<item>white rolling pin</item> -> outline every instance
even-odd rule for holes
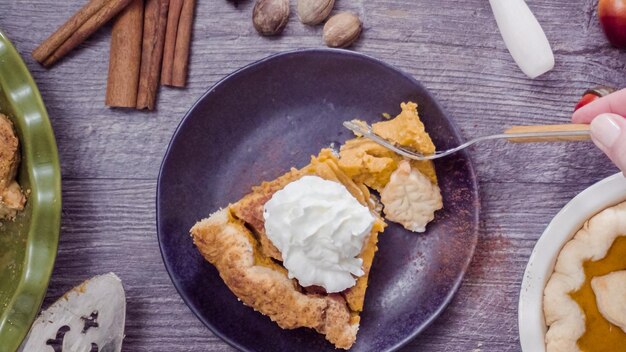
[[[549,42],[541,26],[524,0],[490,0],[491,6],[504,41],[510,53],[513,57],[515,61],[524,73],[531,78],[535,78],[553,69],[555,62],[554,56]]]

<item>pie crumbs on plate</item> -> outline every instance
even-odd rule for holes
[[[358,135],[344,144],[337,156],[329,149],[324,149],[303,168],[295,168],[274,180],[253,188],[252,192],[194,225],[190,232],[195,244],[205,259],[215,266],[227,286],[244,304],[267,316],[285,330],[306,327],[316,330],[337,348],[349,349],[355,342],[368,283],[369,273],[377,248],[378,236],[387,227],[380,213],[381,205],[370,189],[380,192],[387,220],[396,221],[412,231],[423,231],[427,223],[434,218],[434,212],[442,207],[440,192],[432,162],[408,162],[398,155]],[[418,115],[416,103],[403,103],[401,114],[394,119],[372,125],[376,132],[398,143],[409,146],[425,154],[433,153],[435,148]],[[303,287],[300,281],[310,286]]]

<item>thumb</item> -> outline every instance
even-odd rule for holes
[[[597,116],[590,124],[592,139],[597,146],[608,155],[611,160],[626,174],[626,119],[619,115],[607,113]]]

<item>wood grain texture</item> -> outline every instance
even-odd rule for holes
[[[589,124],[580,124],[566,123],[568,124],[552,125],[535,125],[513,126],[504,131],[505,134],[515,134],[536,133],[553,134],[550,136],[538,136],[522,138],[509,138],[508,141],[518,143],[551,142],[580,141],[587,141],[591,139]],[[574,135],[566,135],[569,133],[578,133]],[[553,135],[558,134],[566,134],[564,135]]]
[[[150,113],[107,109],[104,105],[110,27],[99,31],[50,71],[42,68],[28,55],[54,25],[59,24],[81,6],[81,2],[55,2],[56,11],[48,11],[50,0],[3,0],[0,20],[2,28],[25,58],[41,90],[56,133],[63,170],[63,220],[59,254],[45,306],[79,282],[95,274],[114,271],[122,278],[128,294],[128,313],[124,351],[231,351],[195,318],[176,293],[162,263],[156,239],[154,204],[157,171],[171,135],[185,112],[208,87],[232,71],[271,54],[286,50],[322,46],[321,28],[301,25],[294,11],[283,35],[275,40],[258,36],[250,20],[253,1],[241,1],[238,9],[226,0],[197,2],[187,89],[161,89],[156,111]],[[363,36],[352,49],[377,57],[410,73],[431,90],[458,125],[466,138],[495,133],[514,125],[567,123],[576,102],[584,91],[594,85],[626,86],[626,52],[610,48],[596,20],[596,0],[528,0],[552,43],[557,63],[554,70],[536,80],[529,80],[518,69],[505,48],[486,0],[356,0],[337,2],[337,9],[358,12],[364,23]],[[425,333],[406,347],[406,351],[520,351],[517,328],[517,302],[522,274],[533,246],[552,217],[579,191],[618,170],[590,143],[513,144],[502,141],[478,145],[470,150],[481,182],[482,216],[479,244],[469,272],[451,306]]]

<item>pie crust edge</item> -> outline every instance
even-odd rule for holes
[[[355,341],[359,325],[358,321],[353,321],[345,300],[341,295],[333,294],[325,296],[313,294],[306,294],[298,291],[292,280],[288,279],[286,273],[267,266],[268,264],[260,263],[255,258],[255,247],[251,241],[252,235],[242,222],[231,215],[230,209],[222,209],[196,224],[191,230],[194,243],[205,259],[215,266],[226,285],[244,304],[267,316],[285,330],[303,327],[315,329],[338,348],[349,349]]]
[[[565,244],[558,257],[554,271],[551,275],[544,291],[543,307],[546,324],[548,328],[545,338],[547,352],[563,352],[580,351],[576,341],[585,333],[585,316],[578,303],[571,298],[570,293],[580,289],[585,279],[583,263],[588,260],[599,260],[605,257],[608,251],[618,237],[626,235],[626,201],[615,206],[607,208],[589,219],[570,241]]]

